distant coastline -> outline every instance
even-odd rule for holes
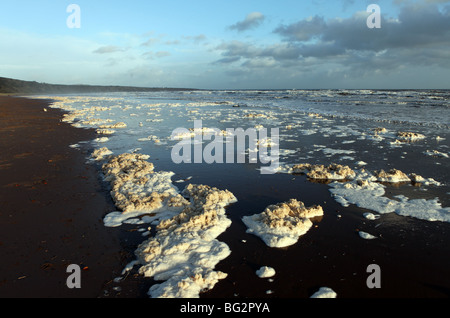
[[[194,90],[198,89],[187,88],[145,87],[123,86],[110,86],[90,85],[80,84],[70,85],[56,84],[42,83],[34,81],[27,81],[2,77],[0,77],[0,94],[60,94],[83,93],[110,92],[140,92],[163,91],[173,91]]]

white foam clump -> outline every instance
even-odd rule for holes
[[[142,138],[139,138],[138,141],[154,141],[155,143],[159,143],[161,142],[159,138],[158,137],[154,135],[150,135],[150,136]]]
[[[102,129],[100,128],[96,130],[97,134],[99,134],[110,135],[115,133],[115,130],[109,129]]]
[[[330,184],[330,191],[334,196],[335,200],[344,206],[348,206],[353,203],[359,207],[368,209],[382,214],[395,212],[399,215],[414,217],[420,219],[432,221],[441,221],[450,222],[450,207],[443,208],[437,198],[429,200],[421,199],[409,199],[404,196],[396,196],[396,200],[384,196],[385,192],[385,186],[377,182],[372,175],[363,179],[358,177],[351,181],[346,183],[334,182]]]
[[[394,212],[400,215],[409,216],[432,221],[446,221],[450,222],[450,207],[446,208],[442,207],[437,198],[432,200],[418,199],[410,200],[403,196],[398,196],[396,201],[384,196],[386,187],[378,182],[393,183],[410,182],[439,186],[442,184],[432,178],[425,178],[414,173],[408,175],[397,169],[374,171],[373,174],[365,170],[355,171],[346,166],[333,164],[329,166],[306,164],[280,166],[278,171],[288,173],[306,173],[308,177],[312,179],[335,180],[330,186],[335,199],[339,203],[344,206],[355,204],[360,207],[381,213],[389,213]],[[338,181],[347,181],[343,183]]]
[[[428,150],[424,152],[426,155],[436,157],[449,158],[449,155],[445,153],[437,151],[438,150]]]
[[[99,137],[93,140],[98,143],[103,143],[109,141],[109,138],[107,137]]]
[[[298,241],[299,237],[305,234],[313,225],[311,218],[318,216],[323,216],[323,210],[321,206],[313,206],[309,208],[305,207],[303,202],[292,199],[287,202],[280,203],[273,205],[269,205],[262,213],[249,216],[244,216],[242,219],[246,226],[248,227],[247,232],[258,236],[270,247],[286,247],[294,244]]]
[[[110,157],[108,161],[103,164],[102,168],[106,181],[110,182],[112,187],[111,194],[117,208],[123,212],[111,212],[105,217],[104,222],[106,226],[118,226],[125,220],[132,217],[137,217],[141,215],[146,215],[157,219],[163,217],[170,217],[180,212],[183,207],[184,201],[183,197],[178,193],[178,189],[172,184],[171,177],[175,174],[172,172],[161,171],[157,172],[153,171],[154,167],[152,163],[145,160],[149,158],[148,155],[132,153],[126,153],[116,156]]]
[[[439,186],[442,184],[432,178],[425,178],[415,173],[411,173],[408,175],[400,170],[396,169],[392,169],[385,171],[382,169],[378,171],[374,171],[373,177],[371,181],[375,180],[379,182],[390,183],[402,183],[406,182],[419,183],[426,185],[434,185]]]
[[[401,146],[406,143],[410,142],[414,142],[418,140],[424,139],[426,138],[425,135],[417,133],[411,132],[398,132],[397,134],[397,138],[395,141],[391,142],[390,143],[391,146],[396,147]]]
[[[250,119],[257,118],[271,118],[270,114],[269,116],[265,114],[259,113],[248,113],[246,110],[244,116],[246,118],[252,118]]]
[[[191,128],[187,131],[172,133],[171,137],[170,135],[171,140],[180,140],[193,138],[197,135],[227,135],[227,131],[223,130],[219,130],[214,128],[202,127],[200,128]]]
[[[303,164],[287,165],[284,167],[280,166],[279,171],[282,172],[297,174],[306,174],[309,178],[313,179],[324,180],[340,180],[353,179],[356,175],[355,171],[345,165],[335,164],[331,164],[327,166],[319,164],[313,164],[305,163]]]
[[[418,140],[423,139],[426,137],[422,134],[411,132],[398,132],[397,136],[400,141],[414,141]]]
[[[373,213],[368,212],[363,214],[364,218],[368,219],[369,220],[375,220],[380,218],[380,215],[373,214]]]
[[[438,186],[442,185],[441,183],[437,181],[432,178],[425,178],[421,176],[414,173],[413,173],[409,175],[410,178],[413,183],[418,183],[426,185],[433,185]]]
[[[115,129],[126,128],[127,126],[127,124],[123,122],[116,122],[118,123],[110,124],[100,125],[99,128],[102,129]]]
[[[313,294],[310,298],[335,298],[337,297],[337,293],[330,288],[328,287],[321,287],[318,291]]]
[[[134,153],[127,153],[110,157],[102,167],[106,180],[111,182],[112,188],[111,193],[116,205],[121,211],[109,213],[104,219],[105,226],[118,226],[130,219],[140,218],[147,223],[152,222],[157,224],[155,236],[140,244],[135,253],[137,257],[136,265],[141,265],[139,273],[164,283],[152,285],[148,293],[151,297],[172,298],[188,298],[199,297],[200,292],[210,289],[221,279],[225,278],[228,274],[213,270],[216,264],[230,254],[229,246],[215,239],[230,226],[231,222],[225,215],[225,206],[237,201],[234,195],[227,190],[220,190],[204,185],[189,185],[180,193],[171,180],[174,172],[154,171],[152,163],[145,160],[150,156]]]
[[[373,235],[363,231],[359,231],[358,233],[361,238],[369,240],[374,239],[378,238],[377,237]]]
[[[397,169],[390,169],[389,171],[379,170],[381,171],[376,171],[374,172],[375,176],[379,182],[397,183],[402,182],[408,182],[412,180],[403,172]]]
[[[397,139],[394,141],[389,142],[390,146],[393,147],[399,147],[403,146],[404,143],[401,141]]]
[[[311,135],[317,133],[317,130],[311,129],[304,129],[306,130],[301,130],[301,133],[304,135]]]
[[[204,185],[194,185],[190,184],[181,192],[190,200],[185,202],[183,211],[171,218],[161,221],[157,228],[157,232],[155,236],[140,244],[136,252],[139,262],[142,266],[138,271],[147,277],[151,277],[164,283],[153,285],[148,292],[151,297],[160,298],[198,298],[200,292],[210,289],[221,279],[225,278],[228,274],[214,270],[215,265],[231,253],[229,247],[224,243],[215,239],[228,228],[231,222],[225,215],[225,206],[237,201],[233,194],[226,190],[220,190]]]
[[[269,278],[274,276],[276,272],[274,268],[267,266],[262,266],[261,268],[256,271],[256,275],[261,278]]]
[[[333,156],[331,155],[342,154],[352,154],[356,152],[353,150],[334,149],[330,148],[321,148],[322,152],[326,155]]]
[[[96,161],[100,161],[104,160],[108,157],[114,153],[111,151],[106,147],[102,147],[94,150],[91,155],[91,158]]]

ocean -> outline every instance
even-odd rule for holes
[[[77,127],[97,129],[99,138],[70,146],[87,152],[86,164],[98,165],[99,173],[109,185],[118,210],[104,216],[104,226],[137,228],[136,259],[123,270],[123,280],[129,270],[134,270],[153,281],[148,293],[150,297],[292,297],[309,297],[321,287],[327,287],[328,297],[369,294],[375,290],[366,286],[366,264],[361,259],[380,264],[392,281],[393,287],[383,295],[408,295],[420,289],[419,283],[412,288],[392,272],[395,265],[389,257],[378,250],[389,245],[390,253],[397,254],[399,240],[413,244],[433,244],[433,238],[441,246],[438,269],[422,268],[417,280],[431,270],[438,271],[449,265],[448,259],[440,259],[448,250],[450,211],[450,121],[450,90],[289,90],[165,90],[150,92],[36,96],[55,100],[52,106],[69,112],[63,120]],[[311,268],[312,264],[328,273],[295,273],[294,268]],[[359,251],[351,259],[331,261],[330,254],[352,255],[353,248]],[[257,275],[264,267],[272,273],[270,277]],[[411,261],[406,254],[401,261],[408,265]],[[335,273],[341,262],[346,269]],[[448,277],[442,284],[447,289],[450,285]],[[303,252],[310,258],[298,257]]]

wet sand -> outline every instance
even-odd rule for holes
[[[227,215],[232,221],[231,227],[217,239],[229,245],[232,254],[217,265],[217,269],[229,274],[226,278],[218,282],[213,289],[201,295],[201,297],[241,299],[254,297],[268,299],[307,299],[321,287],[330,287],[336,292],[338,298],[379,298],[448,298],[450,294],[450,278],[448,267],[450,260],[450,224],[443,222],[431,222],[390,213],[374,221],[365,219],[362,214],[369,211],[353,206],[343,207],[332,198],[327,184],[308,181],[305,175],[292,175],[280,174],[265,176],[256,171],[248,179],[237,182],[223,174],[209,181],[209,185],[228,189],[236,195],[238,202],[227,207]],[[260,213],[270,204],[287,201],[291,198],[295,198],[304,202],[307,207],[319,203],[324,209],[324,216],[315,220],[313,228],[300,238],[296,244],[283,248],[268,247],[260,238],[252,234],[246,233],[246,225],[241,221],[242,216]],[[366,268],[371,264],[378,264],[381,270],[381,288],[371,289],[367,287],[366,281],[370,274]],[[255,273],[262,266],[269,266],[275,269],[276,273],[272,280],[259,278]],[[359,237],[358,231],[365,231],[378,237],[374,240],[366,240]],[[205,171],[205,182],[212,172]]]
[[[95,167],[86,165],[83,150],[71,149],[69,145],[94,138],[96,130],[78,129],[60,121],[63,112],[47,107],[51,101],[29,99],[16,97],[0,96],[0,268],[0,297],[29,298],[88,298],[112,296],[136,297],[139,291],[135,286],[117,291],[111,289],[111,282],[121,271],[129,256],[125,250],[117,233],[103,226],[102,216],[115,208],[99,178]],[[66,271],[68,264],[78,264],[81,269],[81,288],[70,289],[65,285],[69,275]]]
[[[176,167],[194,178],[195,182],[230,190],[240,200],[225,209],[233,225],[217,239],[228,244],[232,252],[230,256],[219,263],[217,269],[229,274],[226,279],[219,281],[213,289],[200,295],[203,299],[210,298],[235,300],[250,298],[268,298],[277,299],[308,298],[321,287],[330,287],[337,292],[339,298],[441,298],[450,296],[450,276],[448,271],[450,227],[448,223],[424,221],[390,214],[377,221],[366,221],[361,214],[367,211],[353,206],[343,207],[332,199],[327,184],[309,182],[305,176],[282,174],[263,176],[256,169],[244,180],[236,180],[242,166],[232,165],[221,171],[210,165]],[[110,283],[124,267],[137,245],[144,240],[135,225],[125,225],[119,229],[104,228],[101,217],[115,209],[105,185],[98,178],[98,171],[94,165],[86,165],[86,151],[69,148],[71,144],[95,138],[95,131],[75,128],[60,122],[62,112],[52,109],[42,110],[49,102],[1,97],[0,101],[1,143],[2,154],[0,164],[1,174],[0,246],[3,273],[0,282],[0,296],[77,297],[144,297],[153,280],[140,277],[133,278],[133,271],[122,283]],[[285,248],[271,248],[255,235],[245,233],[246,228],[241,219],[243,215],[259,213],[268,205],[283,201],[296,197],[307,205],[322,204],[325,214],[295,245]],[[65,285],[67,265],[73,262],[88,268],[82,272],[83,289],[70,291]],[[369,289],[366,284],[367,268],[371,263],[381,266],[381,289]],[[264,265],[273,267],[276,271],[273,281],[259,278],[254,272]],[[157,160],[159,168],[177,171],[165,157],[168,153],[152,154],[152,160]],[[359,230],[376,234],[379,239],[370,241],[359,238]],[[15,112],[10,111],[14,101]]]

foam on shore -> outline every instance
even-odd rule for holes
[[[318,216],[323,216],[323,210],[321,206],[315,206],[308,208],[305,207],[303,202],[292,199],[287,202],[280,203],[273,205],[269,205],[262,213],[249,216],[244,216],[242,219],[246,226],[248,227],[247,232],[258,236],[270,247],[286,247],[294,244],[298,241],[299,237],[305,234],[313,225],[311,218]]]
[[[409,199],[402,195],[395,196],[395,199],[391,199],[385,196],[385,190],[386,186],[378,182],[372,181],[368,179],[358,179],[345,183],[334,182],[330,184],[330,191],[337,202],[344,206],[348,206],[354,204],[359,207],[383,214],[395,212],[399,215],[413,217],[424,220],[433,221],[439,221],[450,222],[450,207],[443,207],[437,198],[428,200],[424,199]]]
[[[400,141],[406,141],[404,142],[420,140],[425,138],[426,137],[422,134],[411,132],[398,132],[397,136]]]
[[[335,291],[328,287],[321,287],[318,291],[313,294],[310,298],[335,298],[337,297],[337,293]]]
[[[171,180],[174,172],[154,171],[154,165],[146,160],[150,156],[133,153],[125,153],[117,156],[109,156],[102,168],[106,181],[110,182],[112,187],[111,194],[119,211],[109,213],[104,219],[105,226],[113,227],[138,220],[142,223],[156,224],[156,235],[141,243],[135,253],[138,259],[132,264],[141,266],[139,272],[147,277],[151,277],[164,283],[152,285],[148,293],[151,297],[178,298],[186,298],[199,297],[200,292],[210,289],[221,279],[227,277],[225,273],[214,271],[215,265],[229,255],[231,251],[226,244],[215,239],[230,226],[231,222],[225,215],[225,206],[237,201],[231,192],[203,185],[189,185],[180,193]]]
[[[106,147],[101,147],[103,148],[98,148],[93,151],[91,155],[91,158],[96,161],[102,161],[106,159],[106,158],[114,153],[111,151]]]
[[[288,165],[279,168],[279,172],[288,173],[305,173],[311,179],[317,179],[333,181],[329,186],[335,200],[343,206],[348,206],[351,204],[377,212],[381,214],[394,212],[399,215],[408,216],[431,221],[441,221],[450,222],[450,207],[443,208],[439,202],[438,198],[429,200],[421,199],[409,199],[402,195],[396,196],[394,200],[384,196],[386,186],[381,183],[395,184],[407,182],[417,184],[440,186],[441,183],[431,178],[425,178],[414,173],[408,175],[397,169],[390,169],[389,171],[379,170],[372,173],[363,169],[358,171],[345,166],[333,164],[328,166],[320,165],[315,165],[307,164]]]
[[[323,165],[317,165],[306,163],[302,164],[286,165],[284,167],[280,167],[278,172],[285,172],[295,174],[306,174],[309,178],[313,179],[326,180],[340,180],[353,179],[356,175],[355,171],[349,167],[345,165],[335,164],[331,164],[327,166]]]
[[[408,182],[412,180],[403,172],[397,169],[392,169],[388,171],[387,172],[383,170],[377,171],[374,172],[375,176],[379,182],[397,183],[402,182]]]
[[[266,266],[262,266],[261,268],[256,271],[256,275],[261,278],[268,278],[273,277],[276,273],[275,269],[271,268],[273,267]]]
[[[157,227],[157,232],[155,236],[140,244],[136,252],[138,260],[141,265],[139,272],[147,277],[152,277],[156,280],[165,282],[151,286],[149,293],[150,297],[167,298],[198,298],[200,292],[210,289],[221,279],[225,278],[228,274],[213,270],[216,264],[228,256],[231,252],[226,244],[217,240],[217,236],[227,229],[232,222],[225,216],[225,206],[236,201],[234,195],[227,190],[223,191],[203,185],[195,185],[189,184],[182,193],[189,201],[185,202],[183,211],[171,218],[161,221]]]
[[[441,152],[437,150],[428,150],[423,153],[426,154],[428,156],[436,157],[449,158],[449,154],[442,152]]]

